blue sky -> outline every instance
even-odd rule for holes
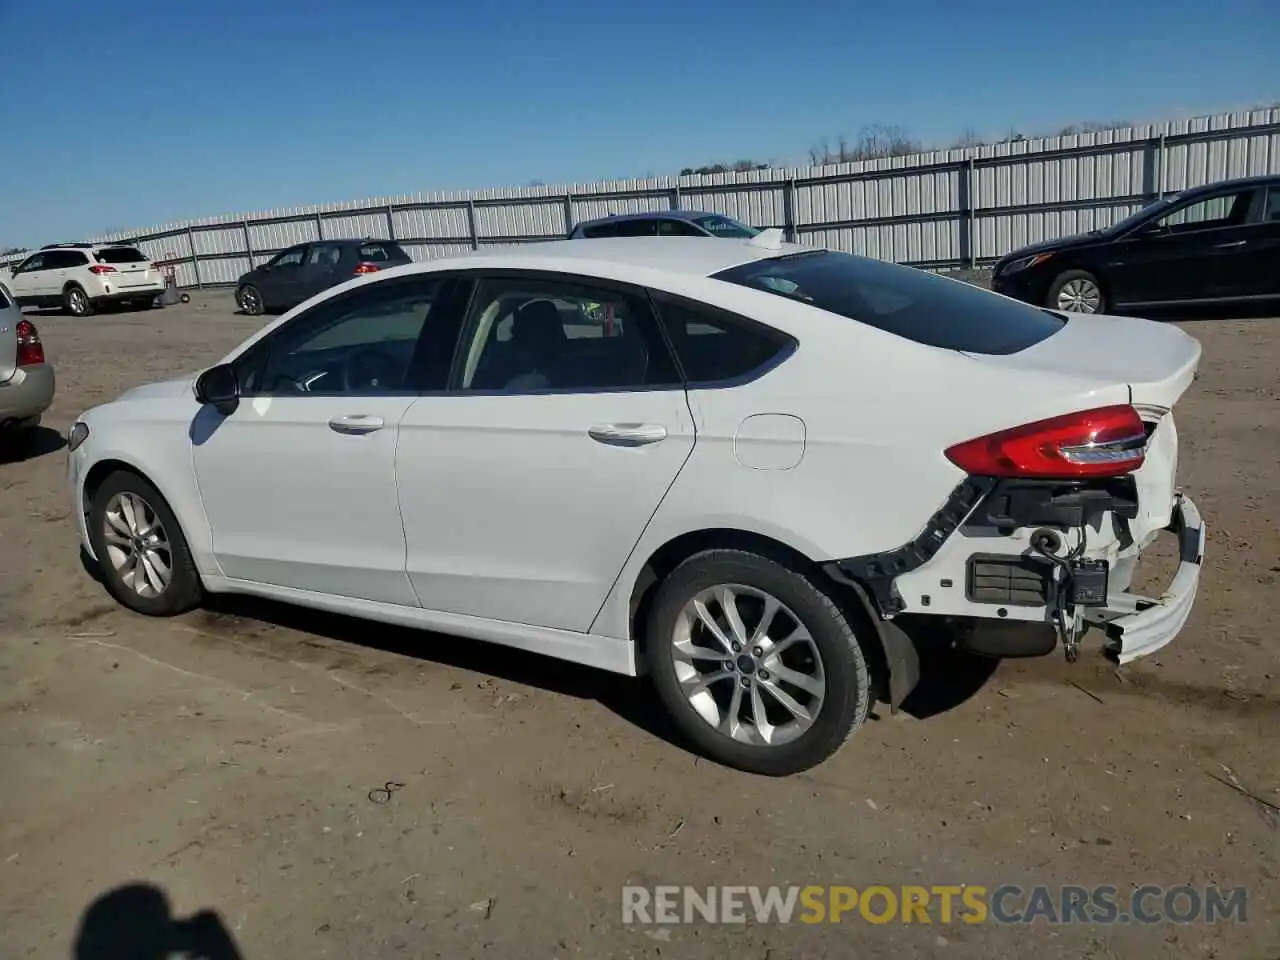
[[[85,7],[0,0],[4,82],[0,86],[0,244],[31,245],[183,218],[425,190],[562,182],[674,173],[684,166],[745,158],[796,164],[817,141],[878,123],[899,124],[925,143],[945,145],[969,128],[986,135],[1049,133],[1074,120],[1159,119],[1280,101],[1280,9],[1275,0],[1087,0],[1042,4],[996,0],[873,0],[866,2],[747,0],[621,2],[480,0],[466,2],[198,0]]]

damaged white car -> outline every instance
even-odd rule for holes
[[[748,240],[616,239],[561,241],[389,269],[327,290],[275,321],[200,376],[144,387],[85,413],[71,430],[70,481],[81,537],[114,596],[142,614],[171,615],[197,605],[205,592],[240,592],[539,652],[627,675],[649,674],[661,700],[694,745],[725,764],[778,776],[827,759],[862,722],[876,697],[897,706],[918,681],[917,649],[899,625],[908,614],[950,618],[956,625],[1023,623],[1025,631],[960,630],[964,642],[992,654],[1077,654],[1089,625],[1121,663],[1161,648],[1181,630],[1194,602],[1205,536],[1198,510],[1176,487],[1177,436],[1172,409],[1195,375],[1201,346],[1177,328],[1136,319],[1062,315],[904,266],[781,242],[776,230]],[[1138,555],[1163,531],[1179,539],[1181,563],[1166,591],[1152,599],[1129,592]]]

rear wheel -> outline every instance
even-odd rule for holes
[[[75,317],[88,317],[94,313],[94,306],[85,291],[77,285],[73,284],[68,286],[64,292],[64,308]]]
[[[867,716],[872,696],[868,664],[850,623],[838,606],[803,574],[762,556],[737,550],[713,550],[694,555],[674,570],[659,587],[648,625],[648,646],[654,685],[664,705],[689,739],[709,757],[734,768],[782,777],[808,769],[831,757]]]
[[[1097,314],[1105,312],[1106,303],[1101,285],[1093,274],[1082,270],[1070,270],[1058,276],[1051,287],[1048,294],[1046,304],[1050,309],[1088,314]]]
[[[89,535],[108,590],[120,603],[138,612],[152,616],[169,616],[184,612],[196,606],[203,595],[200,580],[184,536],[170,507],[153,485],[138,475],[125,471],[117,471],[106,478],[93,497],[88,518]]]
[[[255,316],[263,314],[265,310],[265,304],[260,291],[254,286],[250,284],[238,289],[236,295],[237,304],[244,313]]]

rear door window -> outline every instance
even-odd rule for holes
[[[148,259],[144,253],[134,247],[111,247],[100,249],[95,253],[95,257],[99,263],[114,264],[141,263]]]
[[[851,319],[924,345],[977,354],[1000,355],[1016,353],[1049,338],[1067,323],[1057,314],[999,296],[971,284],[955,281],[912,267],[831,251],[815,251],[750,262],[713,275],[718,279],[806,303],[840,317]]]
[[[665,218],[658,221],[658,231],[660,236],[706,237],[707,236],[687,221],[673,218]]]
[[[613,237],[618,235],[616,230],[617,224],[611,223],[586,226],[581,229],[581,235],[586,238],[594,238]]]
[[[645,217],[621,221],[616,226],[615,236],[622,237],[648,237],[657,235],[657,220]]]

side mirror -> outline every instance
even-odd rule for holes
[[[195,396],[200,403],[212,406],[224,416],[232,415],[238,407],[240,395],[240,387],[235,369],[229,364],[220,364],[204,371],[197,379],[195,385]]]

